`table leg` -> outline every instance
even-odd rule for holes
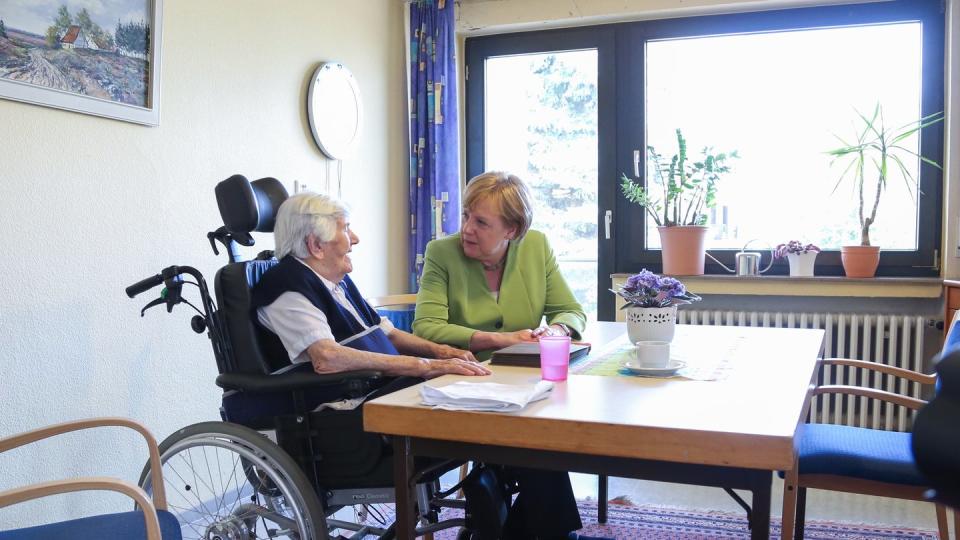
[[[413,457],[410,451],[410,437],[394,436],[394,477],[396,505],[395,509],[396,529],[396,540],[413,540],[415,524],[414,519],[414,495],[411,483],[413,476]]]
[[[608,486],[608,475],[598,475],[598,524],[606,524],[607,520],[607,513],[609,501]]]
[[[784,488],[781,527],[781,540],[794,540],[794,529],[797,517],[798,477],[798,467],[796,461],[792,470],[786,472],[784,478]]]
[[[768,471],[758,471],[755,477],[754,485],[751,490],[752,494],[752,509],[751,540],[769,540],[770,519],[772,486],[772,472]]]

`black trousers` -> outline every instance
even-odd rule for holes
[[[506,480],[515,480],[519,488],[519,492],[508,514],[503,536],[503,540],[522,540],[566,538],[568,533],[581,528],[582,524],[568,473],[564,472],[517,467],[503,467],[502,472]]]

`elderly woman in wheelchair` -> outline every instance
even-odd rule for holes
[[[252,292],[252,305],[262,328],[279,336],[292,362],[310,362],[316,372],[321,374],[373,368],[389,375],[431,378],[442,374],[485,375],[491,372],[477,362],[471,352],[431,342],[395,328],[386,318],[382,319],[366,302],[348,275],[353,269],[350,253],[359,240],[351,229],[346,208],[338,201],[319,194],[303,193],[290,198],[280,206],[275,226],[276,255],[280,262],[264,274]]]
[[[393,528],[374,505],[394,500],[391,447],[382,437],[362,430],[362,400],[439,374],[483,375],[490,372],[468,352],[419,339],[382,321],[361,296],[347,274],[352,268],[349,254],[358,237],[349,230],[349,216],[339,203],[323,196],[302,194],[290,198],[277,217],[277,249],[280,261],[266,251],[254,260],[240,261],[237,244],[253,246],[252,231],[267,232],[274,230],[274,214],[288,196],[282,185],[272,177],[250,182],[237,174],[216,187],[218,203],[225,225],[207,237],[226,245],[231,262],[216,274],[216,305],[200,272],[190,267],[173,266],[126,289],[130,297],[162,284],[165,290],[149,306],[188,303],[180,294],[185,283],[199,287],[202,307],[191,322],[192,329],[210,336],[220,373],[216,383],[224,390],[221,415],[226,422],[206,422],[185,427],[161,442],[160,453],[170,508],[180,521],[184,538],[249,540],[255,538],[327,539],[334,529],[353,538],[393,536]],[[438,478],[459,463],[418,461],[418,535],[461,526],[460,538],[493,538],[502,505],[501,485],[485,486],[497,506],[491,511],[474,503],[471,516],[439,520],[442,507],[464,507],[464,502],[447,498],[458,486],[441,491]],[[149,464],[141,476],[141,487],[152,492]],[[359,517],[351,522],[345,514],[351,506]],[[484,486],[470,485],[473,494]]]

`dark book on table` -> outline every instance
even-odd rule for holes
[[[494,365],[502,365],[524,367],[540,367],[539,343],[520,343],[496,351],[492,353],[491,362]],[[590,350],[590,345],[585,343],[571,343],[570,358],[570,363],[587,355]]]

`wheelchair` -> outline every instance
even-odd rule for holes
[[[170,511],[180,520],[184,539],[229,540],[277,538],[326,540],[335,529],[352,535],[339,538],[393,537],[394,530],[377,505],[394,501],[391,446],[383,436],[362,431],[362,408],[315,410],[316,401],[327,403],[364,398],[387,384],[391,379],[371,370],[318,376],[309,365],[289,366],[284,348],[276,336],[258,329],[250,319],[250,291],[265,271],[277,263],[271,251],[261,252],[254,260],[241,260],[238,246],[254,246],[253,232],[272,232],[275,213],[288,194],[277,179],[265,178],[250,182],[239,174],[217,184],[216,197],[224,225],[207,235],[214,253],[219,256],[218,243],[223,245],[230,262],[215,274],[215,303],[202,274],[190,266],[172,266],[125,289],[129,298],[162,285],[161,295],[142,308],[141,315],[154,306],[165,306],[168,313],[181,303],[197,311],[191,320],[192,330],[209,336],[219,373],[215,383],[224,390],[220,422],[203,422],[186,427],[170,435],[159,447]],[[451,497],[460,484],[443,491],[438,478],[461,463],[418,461],[417,500],[418,536],[459,526],[458,539],[496,537],[506,509],[497,485],[473,498],[486,504],[482,508]],[[466,508],[466,518],[440,520],[440,511],[445,507]],[[183,285],[194,285],[198,290],[200,307],[183,297]],[[476,470],[466,479],[465,493],[474,493],[489,480],[474,481]],[[149,463],[141,475],[140,486],[152,494]],[[490,533],[478,533],[474,524],[495,524]],[[342,517],[349,507],[354,507],[354,521]]]

